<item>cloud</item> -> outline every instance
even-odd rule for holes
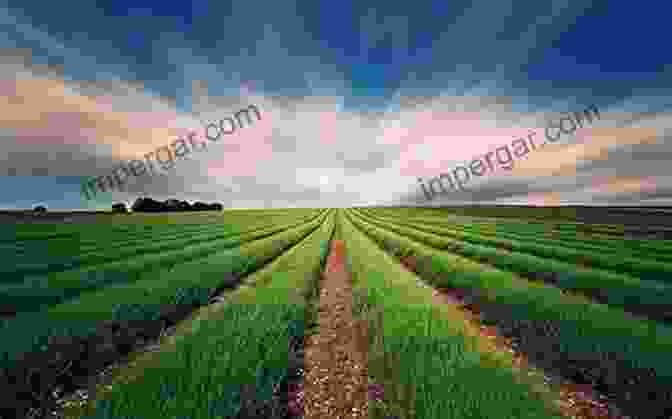
[[[336,205],[339,201],[337,185],[351,181],[371,166],[383,167],[385,152],[360,140],[364,125],[372,132],[374,124],[355,114],[338,111],[338,98],[275,98],[251,93],[249,97],[211,96],[203,84],[194,86],[194,96],[201,100],[198,117],[180,110],[170,103],[142,88],[112,81],[91,85],[35,74],[27,66],[16,80],[5,78],[2,87],[8,94],[0,102],[3,131],[3,172],[18,176],[95,176],[107,174],[120,160],[141,159],[143,155],[169,143],[190,128],[199,133],[195,138],[208,144],[207,151],[191,153],[188,160],[177,162],[174,169],[150,178],[132,178],[123,191],[113,193],[113,199],[127,200],[136,195],[147,194],[159,197],[190,196],[216,196],[232,202],[282,202],[315,204],[329,198]],[[257,105],[261,111],[262,118],[215,143],[204,139],[203,122],[230,115],[238,109],[231,107],[245,103]],[[319,181],[330,166],[333,172],[327,185]],[[229,179],[255,179],[236,184]],[[334,123],[329,127],[324,124],[329,120]]]
[[[194,152],[161,175],[130,181],[125,191],[115,192],[109,199],[131,199],[138,195],[218,200],[233,206],[258,205],[340,206],[385,203],[427,204],[415,178],[438,175],[532,132],[542,135],[549,118],[596,103],[602,116],[599,122],[517,160],[511,172],[500,170],[470,182],[468,191],[439,196],[433,204],[512,201],[543,202],[626,200],[660,200],[670,197],[666,168],[670,150],[670,88],[642,84],[606,95],[607,86],[553,87],[556,81],[534,81],[528,69],[553,49],[554,40],[572,26],[589,5],[578,6],[565,1],[531,5],[516,1],[474,3],[450,12],[438,34],[421,45],[412,39],[414,30],[426,24],[422,18],[383,7],[366,9],[355,23],[360,31],[352,34],[362,62],[372,61],[371,67],[337,60],[338,45],[320,37],[315,22],[298,12],[307,8],[294,2],[267,6],[271,22],[257,18],[258,5],[237,0],[228,12],[222,4],[210,13],[194,17],[192,32],[159,30],[144,49],[131,55],[127,47],[102,48],[104,39],[90,40],[76,34],[68,41],[13,9],[0,11],[0,46],[0,173],[18,182],[21,177],[99,176],[107,173],[121,161],[140,158],[190,132],[208,145],[206,151]],[[252,104],[259,107],[263,118],[212,143],[204,137],[204,127]],[[131,20],[123,32],[132,32],[142,20]],[[352,86],[361,82],[363,98],[356,95]],[[576,67],[586,70],[592,65],[575,62]],[[558,61],[566,64],[574,59],[564,56]],[[79,193],[75,184],[68,194]]]
[[[549,114],[516,111],[511,98],[466,98],[447,95],[417,98],[400,96],[396,108],[375,114],[344,110],[338,97],[316,96],[301,97],[271,96],[241,88],[239,95],[213,96],[205,83],[193,83],[193,99],[199,103],[197,115],[177,108],[175,104],[136,85],[112,81],[90,85],[32,73],[28,66],[13,80],[6,77],[1,85],[6,94],[0,102],[3,142],[3,171],[11,175],[66,176],[93,176],[106,174],[118,161],[135,158],[168,144],[189,130],[197,131],[197,140],[208,143],[207,151],[192,153],[187,160],[177,162],[175,168],[159,176],[130,183],[117,197],[124,200],[143,193],[158,197],[193,196],[217,197],[234,205],[243,202],[284,202],[302,205],[318,205],[327,201],[344,205],[381,202],[422,202],[424,198],[414,178],[421,176],[435,176],[533,131],[541,133]],[[537,202],[540,196],[553,196],[552,201],[591,186],[590,176],[623,173],[629,180],[613,181],[606,190],[613,195],[644,193],[647,199],[667,196],[644,187],[664,172],[670,143],[661,133],[668,133],[670,117],[666,112],[640,115],[624,112],[602,112],[601,125],[583,129],[564,144],[551,144],[516,162],[513,171],[493,173],[469,185],[468,192],[454,192],[436,201],[444,203],[465,202],[491,202],[528,197],[530,202]],[[214,143],[204,138],[203,124],[232,114],[244,104],[256,104],[263,118]],[[605,190],[593,190],[591,195],[602,196]],[[623,119],[631,125],[617,127]]]
[[[660,199],[666,197],[664,191],[668,183],[665,157],[672,152],[672,144],[669,133],[672,126],[672,115],[664,112],[649,112],[644,115],[613,107],[611,111],[601,110],[601,119],[592,126],[579,129],[575,136],[530,152],[527,156],[515,162],[513,171],[488,172],[485,177],[471,180],[465,192],[452,191],[436,198],[437,203],[481,202],[486,203],[517,201],[522,202],[555,202],[566,200],[577,202],[603,201],[611,196],[620,201],[629,194],[636,203],[641,199]],[[440,173],[447,173],[449,167],[468,164],[470,157],[477,158],[498,145],[504,145],[516,138],[509,129],[492,129],[492,135],[484,126],[476,125],[467,134],[463,127],[472,119],[465,117],[461,123],[453,124],[454,132],[465,133],[463,141],[469,145],[456,144],[453,148],[439,143],[439,139],[432,136],[421,145],[412,144],[400,160],[403,167],[419,176],[436,176]],[[532,131],[543,135],[542,122],[554,116],[520,115],[519,121],[532,121],[522,126],[518,123],[515,129],[522,133]],[[418,124],[425,136],[436,126],[440,126],[447,118],[425,117],[426,125]],[[426,198],[418,186],[415,192],[404,198],[422,204]],[[597,179],[614,179],[607,190],[592,188]],[[415,138],[415,130],[407,130],[401,138]],[[464,160],[455,159],[445,160],[444,156],[458,156]],[[404,155],[410,156],[408,160],[403,160]],[[501,120],[512,120],[506,116]],[[621,121],[628,121],[625,127]]]

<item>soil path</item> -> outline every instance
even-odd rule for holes
[[[340,240],[333,240],[323,277],[319,303],[318,332],[307,340],[305,351],[305,368],[303,397],[304,419],[323,419],[328,418],[339,419],[362,418],[368,417],[368,395],[369,381],[367,371],[367,346],[368,341],[364,324],[354,319],[352,309],[352,291],[350,274],[345,269],[345,251],[344,242]]]

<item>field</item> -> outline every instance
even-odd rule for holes
[[[672,218],[668,208],[466,208],[385,208],[228,210],[212,213],[74,215],[29,222],[30,215],[3,215],[0,225],[0,257],[11,262],[0,267],[0,418],[176,419],[237,418],[424,418],[672,418]]]

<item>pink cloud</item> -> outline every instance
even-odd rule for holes
[[[548,193],[530,194],[527,198],[527,205],[536,206],[556,206],[561,204],[560,193],[550,192]]]
[[[0,79],[0,96],[8,97],[12,97],[17,96],[17,90],[16,81],[14,80],[4,80]]]
[[[617,193],[655,192],[657,187],[656,179],[651,177],[646,178],[630,177],[622,177],[614,176],[612,177],[606,177],[595,179],[593,185],[590,190],[597,193],[612,194]]]
[[[223,146],[217,146],[216,150],[222,150],[223,158],[208,163],[208,173],[212,176],[247,176],[254,175],[259,167],[273,158],[272,141],[273,128],[269,115],[264,115],[262,109],[261,120],[253,119],[253,125],[244,124],[243,128],[239,128],[231,135],[225,136],[219,141],[223,142]]]
[[[334,144],[339,140],[338,131],[338,124],[339,114],[335,111],[320,111],[315,117],[318,122],[319,132],[318,137],[320,141],[326,144]]]
[[[15,129],[17,143],[50,144],[92,144],[96,143],[96,135],[95,122],[88,119],[86,114],[75,112],[52,112],[46,113],[42,119],[44,126],[40,127],[24,127],[19,129]]]
[[[426,176],[450,169],[461,164],[467,164],[472,160],[478,158],[500,146],[507,145],[516,139],[526,135],[535,128],[496,128],[485,125],[479,113],[422,111],[414,114],[411,119],[410,123],[404,122],[404,126],[386,128],[383,132],[383,138],[384,142],[401,145],[404,150],[400,155],[401,174],[405,176]],[[418,155],[417,148],[421,143],[423,151],[428,150],[428,155]]]

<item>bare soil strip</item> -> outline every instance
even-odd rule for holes
[[[351,279],[345,268],[345,249],[343,240],[333,240],[323,277],[319,303],[318,332],[307,339],[305,351],[305,373],[303,387],[298,393],[298,402],[303,405],[305,419],[331,418],[336,419],[364,418],[368,416],[369,402],[368,398],[369,380],[367,369],[367,351],[368,341],[364,324],[355,320],[352,311],[353,305]]]
[[[576,419],[628,419],[619,410],[589,386],[576,384],[558,376],[549,373],[533,365],[523,352],[519,351],[514,340],[503,336],[496,327],[482,325],[479,307],[468,300],[466,294],[458,289],[434,289],[433,298],[437,304],[449,304],[455,306],[464,314],[465,320],[472,332],[481,336],[484,350],[492,352],[508,352],[514,357],[514,368],[522,375],[543,377],[544,388],[538,388],[541,393],[552,394],[555,403],[563,414],[569,418]],[[401,258],[402,265],[408,270],[417,274],[415,267],[417,262],[415,258],[411,256]]]

